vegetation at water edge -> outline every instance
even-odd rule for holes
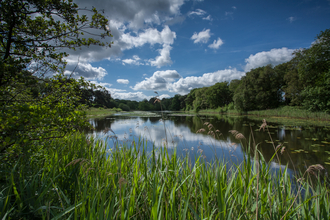
[[[17,160],[14,166],[7,166],[2,164],[1,171],[7,175],[1,175],[0,204],[0,218],[5,219],[186,219],[318,219],[330,219],[329,179],[321,179],[323,169],[322,165],[313,165],[298,177],[290,177],[286,168],[275,174],[270,170],[270,163],[266,163],[255,147],[251,145],[243,163],[236,166],[228,167],[221,159],[210,162],[204,161],[202,149],[197,155],[193,166],[188,155],[177,155],[176,151],[170,152],[165,148],[155,148],[147,152],[144,140],[137,140],[132,143],[118,143],[114,148],[109,150],[104,142],[92,138],[88,140],[84,134],[77,134],[60,140],[53,140],[46,146],[40,149],[40,153],[33,156],[31,160],[27,161],[22,157]],[[259,157],[260,161],[251,158],[251,151],[255,158]],[[235,134],[239,139],[239,132]]]

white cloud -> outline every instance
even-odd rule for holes
[[[164,44],[163,48],[158,50],[160,53],[161,54],[154,59],[150,59],[149,62],[151,66],[157,66],[159,68],[166,65],[171,65],[173,63],[170,56],[170,51],[172,48],[171,46]]]
[[[293,54],[294,50],[284,47],[280,49],[273,49],[269,51],[265,51],[257,53],[254,55],[250,54],[249,58],[245,59],[246,64],[245,69],[246,73],[252,69],[264,66],[269,64],[276,65],[290,61],[293,57],[292,52]]]
[[[206,12],[204,10],[200,9],[196,9],[196,11],[189,12],[188,14],[189,16],[193,15],[202,16],[206,14]]]
[[[233,79],[237,79],[244,75],[244,72],[239,71],[235,68],[231,69],[220,70],[215,72],[210,73],[206,73],[199,77],[194,76],[183,78],[175,70],[159,71],[155,72],[152,77],[146,79],[136,84],[132,89],[137,90],[145,90],[162,91],[167,90],[171,92],[183,94],[187,94],[192,89],[197,88],[214,85],[216,82],[230,81]]]
[[[92,83],[98,86],[98,85],[103,87],[110,92],[112,98],[117,99],[133,100],[140,101],[144,99],[146,99],[148,100],[154,96],[148,96],[144,94],[141,92],[126,92],[126,90],[122,89],[111,88],[112,84],[99,82],[95,81],[91,81],[91,83]]]
[[[235,68],[231,69],[220,70],[215,72],[210,73],[206,73],[201,76],[197,77],[196,76],[192,76],[184,78],[180,78],[177,82],[174,83],[169,86],[171,92],[173,92],[183,94],[188,94],[191,89],[209,86],[211,86],[218,82],[229,81],[233,79],[237,79],[241,78],[244,74],[244,72],[239,71]]]
[[[129,82],[129,80],[125,79],[117,79],[117,83],[124,84],[128,84]]]
[[[163,0],[159,1],[151,0],[132,0],[118,1],[100,0],[96,1],[84,0],[74,0],[79,5],[80,9],[85,7],[90,8],[93,6],[97,9],[105,9],[105,14],[109,20],[117,20],[123,22],[128,22],[128,26],[131,28],[143,28],[143,27],[147,21],[151,22],[156,23],[160,20],[161,22],[167,16],[175,16],[180,14],[180,7],[184,4],[184,0]]]
[[[194,11],[192,11],[188,13],[188,16],[194,16],[194,15],[202,17],[203,20],[207,20],[212,21],[213,19],[212,20],[211,15],[206,16],[207,12],[201,9],[197,9]],[[204,17],[205,16],[207,17]]]
[[[170,95],[166,94],[163,94],[158,97],[161,101],[163,98],[170,98]]]
[[[111,48],[100,47],[93,45],[73,51],[64,49],[64,51],[70,54],[68,60],[76,60],[80,57],[80,62],[85,63],[97,62],[106,59],[112,59],[122,55],[124,51],[148,44],[152,45],[159,44],[164,47],[164,44],[171,45],[176,37],[176,33],[171,31],[167,25],[164,26],[163,30],[158,31],[153,25],[160,25],[170,20],[184,20],[180,12],[180,7],[184,4],[184,0],[163,0],[159,1],[149,0],[138,0],[116,1],[100,0],[92,2],[88,0],[74,0],[78,4],[80,8],[89,8],[104,9],[104,15],[109,21],[109,28],[113,37],[99,40],[106,42],[113,41]],[[125,59],[122,64],[142,65],[142,62],[138,62],[134,59]],[[96,37],[86,33],[84,37]],[[86,11],[86,16],[91,16],[90,12]],[[92,33],[97,35],[97,31]]]
[[[212,21],[213,19],[212,20],[211,15],[208,15],[208,16],[201,19],[206,20]]]
[[[150,45],[159,44],[169,44],[167,45],[173,44],[174,40],[176,37],[176,33],[171,31],[167,24],[161,32],[154,28],[149,28],[140,33],[136,36],[132,36],[131,33],[127,33],[122,35],[121,37],[121,41],[127,44],[127,47],[124,49],[130,49],[134,47],[138,47],[142,46],[147,43],[152,44]]]
[[[83,77],[87,79],[87,80],[96,79],[102,80],[104,76],[105,76],[108,74],[106,70],[104,68],[100,67],[93,67],[91,64],[87,63],[79,63],[75,62],[72,60],[67,60],[67,65],[64,74],[68,75],[72,75],[74,77],[78,78],[82,76]]]
[[[133,59],[126,59],[122,60],[122,64],[124,65],[126,64],[135,65],[139,65],[137,66],[141,65],[143,65],[145,64],[138,61],[142,59],[139,58],[139,56],[135,55],[134,54]]]
[[[219,49],[219,48],[223,43],[223,42],[219,37],[216,41],[215,39],[212,44],[208,45],[209,48],[215,49]]]
[[[158,71],[154,72],[153,76],[150,77],[138,83],[133,87],[131,88],[134,90],[151,90],[158,91],[167,90],[170,85],[170,83],[177,79],[181,77],[179,73],[175,70],[168,70],[164,71]]]
[[[211,35],[210,30],[211,29],[206,29],[205,31],[205,29],[202,31],[198,33],[196,31],[191,38],[193,41],[194,39],[194,43],[207,43]]]
[[[114,99],[118,99],[131,100],[140,101],[144,99],[146,99],[148,100],[154,96],[148,96],[144,94],[141,92],[130,92],[126,93],[116,92],[114,93],[111,94],[111,95]]]

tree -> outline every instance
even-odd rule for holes
[[[171,109],[169,110],[175,111],[179,111],[180,109],[180,101],[181,95],[177,94],[176,94],[172,100],[172,102],[169,108]]]
[[[284,72],[282,71],[276,70],[269,65],[253,69],[241,78],[241,82],[235,91],[234,98],[235,108],[245,111],[254,110],[269,109],[278,107],[282,101],[282,96],[283,76]]]
[[[130,111],[130,107],[127,105],[123,103],[120,103],[119,106],[119,108],[123,110],[124,111]]]
[[[315,41],[310,48],[301,50],[296,52],[296,57],[300,58],[297,66],[299,77],[299,79],[303,82],[304,88],[302,92],[303,105],[310,110],[315,111],[321,111],[330,112],[330,29],[326,29],[325,31],[321,31],[321,33],[317,36]]]
[[[107,27],[108,20],[94,8],[90,10],[85,9],[81,10],[70,0],[42,0],[2,0],[0,4],[0,94],[0,155],[6,157],[10,154],[20,155],[23,151],[25,155],[33,150],[31,142],[46,140],[63,136],[88,124],[79,104],[82,88],[90,88],[91,84],[82,80],[69,79],[64,76],[65,62],[64,58],[68,55],[63,49],[74,49],[84,46],[96,45],[103,46],[108,46],[112,44],[102,42],[102,38],[111,36],[110,32]],[[49,79],[42,78],[47,74],[57,74]],[[89,13],[91,17],[79,14],[79,11]],[[34,89],[42,84],[39,82],[44,82],[39,91]],[[84,38],[83,34],[88,34],[94,37]]]
[[[297,66],[299,59],[296,53],[296,56],[290,61],[284,64],[281,64],[286,66],[286,72],[284,76],[284,81],[285,83],[283,87],[285,102],[287,105],[300,106],[302,105],[302,98],[301,93],[303,89],[303,83],[299,77]]]

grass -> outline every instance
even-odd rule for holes
[[[200,110],[198,114],[212,115],[216,114],[220,114],[249,116],[249,118],[259,120],[267,117],[267,121],[293,125],[305,125],[316,124],[321,126],[325,126],[330,124],[330,114],[323,112],[312,112],[298,107],[288,106],[284,106],[275,109],[263,110],[249,111],[245,113],[232,109],[226,108],[226,107],[214,109],[210,109]],[[189,111],[184,111],[195,115],[197,111],[191,110]]]
[[[287,117],[291,118],[304,119],[320,120],[325,120],[330,121],[330,114],[328,114],[324,112],[313,112],[297,107],[288,106],[284,106],[275,109],[265,110],[254,111],[250,111],[246,114],[250,115],[266,117],[272,116],[273,117]]]
[[[115,114],[113,113],[121,112],[122,110],[118,108],[109,109],[101,108],[97,108],[91,107],[93,108],[88,108],[86,111],[87,117],[100,117]]]
[[[63,139],[53,140],[36,155],[23,165],[24,158],[20,158],[14,166],[8,167],[2,172],[7,174],[1,177],[0,194],[0,219],[7,219],[330,219],[329,181],[321,178],[320,173],[324,168],[319,165],[309,167],[306,172],[295,178],[289,176],[286,168],[275,174],[271,172],[270,167],[259,153],[256,146],[251,145],[243,163],[229,168],[224,161],[215,160],[211,163],[206,163],[201,155],[195,158],[193,167],[188,155],[177,155],[175,150],[170,156],[166,148],[155,148],[148,154],[145,149],[145,143],[141,140],[125,144],[117,144],[113,149],[108,150],[105,142],[87,138],[82,134],[75,134]],[[238,137],[239,133],[233,134]]]

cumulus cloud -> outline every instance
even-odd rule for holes
[[[110,95],[115,99],[119,99],[130,100],[140,101],[144,99],[146,99],[148,100],[154,96],[148,96],[141,92],[131,92],[125,93],[119,92],[115,92]]]
[[[124,49],[130,49],[134,47],[138,47],[142,46],[147,43],[151,45],[158,44],[169,44],[167,45],[173,44],[174,40],[176,37],[176,33],[171,31],[169,27],[166,25],[162,31],[160,32],[155,28],[149,28],[140,33],[136,36],[132,36],[131,33],[126,33],[121,35],[121,41],[127,44],[126,48]]]
[[[159,68],[166,65],[171,65],[173,63],[170,56],[170,50],[173,48],[170,46],[165,44],[162,49],[159,49],[160,55],[158,56],[154,59],[150,59],[149,62],[151,66],[155,66]]]
[[[137,90],[149,90],[158,91],[167,90],[171,92],[183,94],[187,94],[191,89],[203,87],[207,86],[211,86],[218,82],[229,81],[233,79],[237,79],[244,75],[244,72],[239,71],[235,68],[231,69],[220,70],[215,72],[210,73],[206,73],[199,77],[192,76],[190,77],[182,78],[176,70],[159,71],[155,72],[152,77],[146,79],[136,84],[132,89]]]
[[[211,35],[210,30],[211,29],[206,29],[205,31],[205,29],[202,31],[198,33],[196,31],[191,38],[193,41],[194,39],[194,43],[207,43]]]
[[[158,97],[161,101],[163,98],[170,98],[170,95],[166,94],[163,94]]]
[[[74,0],[79,5],[80,9],[85,7],[90,8],[93,6],[97,9],[105,9],[105,13],[109,18],[109,20],[117,20],[123,22],[128,22],[129,27],[134,28],[142,28],[146,22],[151,21],[156,23],[160,20],[162,20],[169,16],[175,16],[180,14],[180,7],[184,4],[184,0],[163,0],[159,1],[149,0],[128,0],[122,1],[118,0],[112,1],[104,0],[100,0],[91,2],[90,0]]]
[[[104,68],[100,67],[93,67],[91,64],[87,63],[77,63],[71,60],[68,60],[65,72],[64,73],[64,74],[73,76],[78,78],[82,76],[83,77],[89,80],[97,79],[102,80],[104,76],[105,76],[108,74],[106,70]]]
[[[241,78],[244,74],[244,72],[239,71],[235,68],[231,69],[220,70],[215,72],[210,73],[206,73],[201,76],[197,77],[196,76],[192,76],[184,78],[180,78],[177,82],[175,82],[169,86],[171,92],[179,93],[181,94],[185,94],[189,93],[189,91],[195,88],[205,87],[207,86],[211,86],[218,82],[229,81],[233,79],[237,79]]]
[[[175,70],[168,70],[164,71],[158,71],[154,72],[153,76],[150,77],[138,83],[133,87],[131,88],[134,90],[153,90],[158,91],[167,90],[170,85],[170,83],[177,79],[181,77],[179,73]]]
[[[273,49],[269,51],[265,51],[257,53],[254,55],[251,54],[245,61],[247,63],[244,69],[245,69],[246,73],[252,69],[264,66],[270,64],[275,66],[276,65],[290,61],[293,57],[292,52],[293,54],[294,50],[283,47],[284,48],[277,49]]]
[[[97,86],[101,86],[103,87],[110,92],[112,98],[117,99],[131,100],[140,101],[144,99],[146,99],[148,100],[154,96],[148,96],[141,92],[127,92],[126,90],[122,89],[111,88],[112,84],[95,81],[91,81],[91,83],[95,84]]]
[[[117,79],[117,83],[124,84],[128,84],[129,82],[129,80],[125,79]]]
[[[141,65],[143,65],[145,64],[138,61],[142,59],[139,58],[139,56],[135,55],[134,54],[133,59],[126,59],[122,60],[122,64],[125,65],[125,64],[134,65],[139,65],[137,66]]]
[[[136,36],[132,36],[130,33],[122,35],[122,42],[126,42],[127,47],[125,48],[130,49],[134,47],[139,47],[147,43],[151,45],[157,44],[161,44],[163,48],[158,50],[160,55],[153,59],[148,60],[151,66],[155,66],[159,67],[172,64],[172,61],[170,57],[170,51],[172,48],[170,45],[174,43],[174,39],[176,38],[176,33],[171,31],[167,24],[162,31],[158,31],[157,29],[153,28],[149,28],[140,33]],[[123,61],[124,63],[135,64],[143,65],[138,60],[138,59],[128,59]]]
[[[98,46],[83,47],[79,50],[74,51],[64,49],[64,51],[71,55],[66,60],[75,60],[79,57],[81,63],[88,63],[100,61],[106,59],[115,58],[122,55],[125,50],[128,50],[148,44],[152,45],[159,44],[162,48],[165,44],[169,45],[173,44],[176,34],[169,29],[168,25],[165,25],[163,29],[159,31],[151,26],[165,24],[166,21],[173,20],[184,20],[181,15],[180,11],[180,7],[184,4],[184,0],[164,0],[160,1],[148,0],[138,0],[116,1],[101,0],[92,2],[88,0],[73,0],[76,1],[80,8],[88,8],[104,9],[104,14],[109,21],[109,28],[113,37],[99,40],[106,42],[113,41],[111,48],[100,47]],[[142,62],[138,62],[134,59],[127,59],[122,62],[125,64],[138,65],[142,65]],[[96,37],[87,33],[86,33],[84,37]],[[88,11],[84,11],[88,16],[92,16]],[[91,32],[94,34],[98,32]]]
[[[219,49],[219,48],[223,43],[223,42],[219,37],[216,41],[215,39],[212,44],[208,45],[209,48],[215,49]]]

